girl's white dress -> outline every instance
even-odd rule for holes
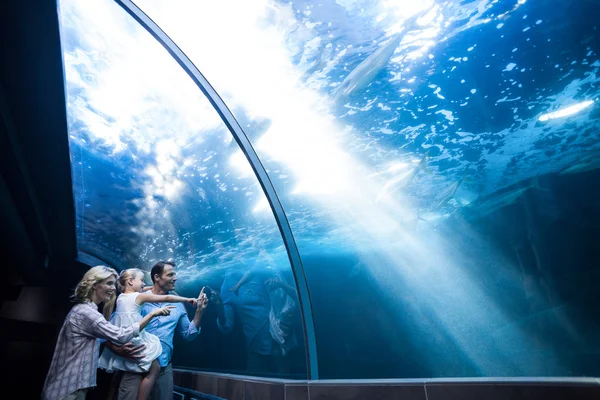
[[[142,373],[148,371],[153,360],[159,357],[162,351],[162,346],[158,337],[143,330],[136,337],[130,341],[135,345],[143,344],[145,347],[143,351],[143,358],[139,361],[131,361],[115,354],[107,348],[104,349],[99,359],[98,367],[110,372],[118,371],[125,371]],[[121,294],[117,299],[115,312],[111,318],[110,322],[115,325],[121,327],[129,327],[143,318],[140,313],[142,306],[136,304],[135,300],[140,293],[136,293]],[[125,343],[115,343],[121,345]]]

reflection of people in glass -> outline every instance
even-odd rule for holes
[[[244,273],[240,271],[234,271],[227,274],[222,284],[220,294],[213,293],[218,310],[217,325],[222,333],[228,334],[233,330],[236,313],[240,320],[247,345],[247,371],[254,373],[290,373],[290,361],[289,352],[298,346],[298,340],[293,327],[294,320],[298,316],[297,295],[295,289],[284,281],[280,273],[273,269],[273,262],[265,252],[260,252],[255,262],[255,265]]]

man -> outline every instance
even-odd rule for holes
[[[171,361],[173,350],[173,340],[175,331],[179,332],[185,340],[193,341],[200,332],[200,322],[208,303],[204,295],[202,300],[198,302],[193,320],[191,322],[182,303],[145,303],[141,311],[143,317],[155,309],[167,306],[172,306],[170,315],[155,319],[146,327],[146,331],[155,335],[159,338],[162,346],[162,352],[158,359],[161,369],[160,373],[155,383],[151,398],[153,400],[171,400],[173,396],[173,374]],[[153,284],[151,292],[158,295],[165,295],[174,291],[176,280],[175,263],[167,261],[160,261],[154,265],[151,271],[151,277]],[[143,375],[138,373],[122,372],[117,397],[118,400],[136,400]],[[118,346],[108,342],[106,346],[118,355],[134,360],[139,359],[140,347],[129,344]]]

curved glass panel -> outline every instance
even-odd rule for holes
[[[200,337],[188,343],[175,334],[174,364],[179,367],[205,369],[247,374],[306,377],[303,331],[297,297],[287,255],[276,223],[257,180],[245,158],[233,156],[239,150],[230,133],[206,98],[169,54],[115,2],[63,0],[61,4],[61,24],[65,67],[73,183],[77,217],[77,236],[79,250],[120,269],[136,267],[148,270],[159,260],[174,260],[178,277],[177,292],[185,297],[197,296],[201,288],[205,286],[211,302],[202,320]],[[194,310],[189,307],[188,314],[193,318]],[[264,206],[268,212],[255,212]]]
[[[302,255],[313,305],[321,378],[449,377],[468,376],[587,376],[600,374],[600,325],[595,308],[600,211],[596,194],[600,150],[598,106],[600,56],[599,3],[594,1],[535,0],[390,1],[383,0],[199,2],[188,0],[137,0],[137,4],[169,34],[221,94],[251,138],[280,195]]]

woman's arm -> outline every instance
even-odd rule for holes
[[[109,322],[98,312],[97,315],[88,313],[82,315],[85,317],[81,319],[83,329],[88,334],[94,337],[120,343],[124,343],[139,335],[140,331],[145,328],[151,319],[159,315],[168,315],[171,311],[166,307],[155,310],[146,316],[140,321],[128,327],[119,327],[114,325]]]
[[[144,349],[144,345],[135,346],[131,343],[127,343],[120,345],[113,343],[109,337],[103,337],[106,339],[105,346],[115,353],[133,361],[138,361],[142,359],[144,355],[140,352]],[[170,309],[175,307],[166,307],[154,310],[150,313],[143,317],[141,321],[133,326],[128,328],[133,328],[137,325],[139,327],[137,331],[139,334],[139,331],[146,327],[149,322],[153,317],[163,315],[170,315]],[[126,340],[114,340],[118,343],[128,342],[130,339]],[[107,322],[106,323],[118,329],[122,329],[124,328],[119,328]],[[137,334],[133,334],[133,336],[137,336]]]

